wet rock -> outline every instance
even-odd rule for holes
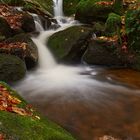
[[[35,31],[35,23],[33,17],[27,13],[24,13],[21,19],[21,29],[25,32],[31,32]]]
[[[74,26],[76,27],[71,27],[67,29],[56,33],[49,38],[48,45],[50,49],[54,55],[55,57],[58,61],[62,61],[68,63],[79,63],[81,60],[81,58],[87,47],[87,41],[89,37],[91,29],[87,27],[81,26]]]
[[[118,48],[118,43],[116,42],[104,41],[96,40],[97,39],[90,41],[89,44],[88,48],[85,53],[83,57],[83,60],[89,64],[97,65],[112,66],[118,67],[121,66],[125,66],[127,64],[127,60],[126,59],[117,48]]]
[[[24,63],[21,59],[17,57],[12,55],[8,55],[0,54],[0,80],[3,81],[8,82],[20,80],[22,78],[23,78],[26,72],[26,68]]]
[[[15,36],[12,38],[8,38],[10,39],[6,40],[6,43],[17,42],[23,42],[27,43],[27,48],[25,53],[24,54],[24,58],[23,56],[21,57],[20,56],[22,55],[19,55],[23,53],[22,50],[23,52],[23,50],[19,48],[20,49],[13,50],[12,54],[17,55],[15,56],[19,56],[20,58],[24,59],[27,67],[29,69],[35,66],[36,66],[36,65],[38,61],[38,51],[36,46],[33,41],[32,41],[28,35],[24,34],[20,34]]]
[[[60,24],[54,24],[56,23],[52,24],[50,24],[52,25],[48,28],[56,30],[57,29],[62,26],[58,25]]]
[[[12,31],[9,24],[8,23],[4,18],[0,17],[0,35],[5,37],[6,38],[10,37],[11,35],[12,37]]]

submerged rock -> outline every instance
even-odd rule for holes
[[[3,81],[8,82],[20,80],[22,78],[23,78],[26,72],[26,68],[24,62],[19,58],[15,56],[11,55],[0,54],[0,80]]]
[[[90,35],[90,33],[91,29],[87,27],[81,26],[74,26],[76,27],[71,27],[67,29],[56,33],[52,35],[49,39],[48,44],[49,48],[52,52],[57,60],[59,61],[63,61],[69,63],[79,63],[81,60],[81,58],[87,47],[87,41]]]

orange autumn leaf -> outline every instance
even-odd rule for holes
[[[13,107],[12,106],[12,111],[20,115],[21,115],[25,116],[29,114],[22,108],[14,107]]]

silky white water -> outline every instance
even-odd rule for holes
[[[39,61],[37,69],[31,72],[27,73],[26,77],[23,80],[16,84],[15,88],[19,91],[21,92],[22,96],[30,100],[34,100],[36,96],[43,96],[42,100],[47,98],[48,96],[63,95],[63,98],[66,98],[72,96],[76,99],[86,98],[90,99],[90,96],[95,96],[94,92],[99,96],[100,94],[104,95],[106,90],[107,93],[109,88],[111,90],[108,92],[113,92],[114,90],[120,92],[127,92],[131,93],[138,92],[140,91],[134,91],[118,85],[113,85],[106,82],[101,82],[91,78],[92,75],[96,75],[98,73],[97,71],[93,69],[89,69],[85,66],[67,66],[59,64],[57,64],[52,54],[49,50],[46,44],[49,37],[55,33],[65,29],[72,26],[77,26],[76,22],[70,18],[62,17],[63,14],[62,9],[62,0],[54,1],[54,5],[55,15],[60,17],[56,19],[61,26],[59,29],[55,30],[50,30],[44,31],[39,19],[34,17],[35,23],[37,23],[36,26],[36,30],[40,30],[40,35],[36,38],[32,38],[38,49],[39,55]],[[65,23],[62,22],[62,19],[65,19]],[[84,73],[88,73],[89,74],[84,74]],[[38,98],[35,99],[38,100]]]
[[[62,17],[63,17],[64,13],[63,15],[63,0],[53,0],[54,6],[54,13],[55,17],[59,17],[57,16]]]

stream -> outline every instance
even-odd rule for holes
[[[61,0],[54,0],[54,10],[55,16],[57,20],[61,27],[55,30],[48,30],[44,31],[38,18],[34,18],[36,25],[37,31],[40,31],[40,35],[37,37],[32,39],[38,48],[39,54],[39,64],[36,70],[28,72],[25,78],[14,86],[16,90],[20,91],[20,94],[40,112],[45,115],[51,120],[57,123],[70,132],[73,136],[79,140],[93,140],[104,135],[110,135],[115,137],[119,137],[125,140],[140,140],[140,73],[132,70],[127,69],[117,70],[110,70],[105,68],[94,66],[89,66],[81,64],[78,66],[68,66],[61,64],[57,64],[52,54],[46,46],[46,42],[50,36],[59,31],[63,30],[72,26],[78,26],[79,23],[70,18],[63,16],[63,11],[62,7],[63,1]],[[64,19],[67,22],[63,23]]]

